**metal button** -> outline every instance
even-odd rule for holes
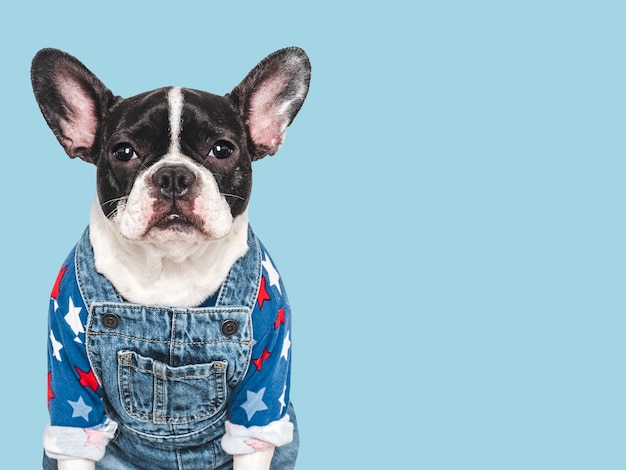
[[[231,336],[238,332],[239,326],[237,322],[233,320],[226,320],[221,326],[221,332],[226,336]]]
[[[118,327],[120,320],[118,316],[114,314],[110,313],[108,313],[103,315],[102,319],[102,323],[104,327],[110,329],[114,329]]]

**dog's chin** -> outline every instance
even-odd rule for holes
[[[232,224],[222,224],[214,227],[195,217],[188,217],[184,215],[176,213],[172,213],[162,216],[156,217],[149,222],[145,230],[139,240],[133,241],[141,241],[161,243],[166,242],[194,242],[199,243],[221,239],[225,237],[231,232]]]
[[[198,232],[203,233],[202,225],[198,220],[191,219],[179,214],[173,213],[157,218],[151,222],[148,228],[147,232],[156,231],[170,232],[178,233],[184,236],[192,235]]]
[[[158,243],[179,241],[184,242],[200,242],[209,241],[216,238],[209,235],[202,230],[200,230],[193,224],[186,221],[160,221],[147,228],[143,235],[132,240],[142,242],[154,242]]]

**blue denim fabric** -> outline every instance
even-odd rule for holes
[[[177,308],[137,305],[124,301],[106,278],[96,273],[92,249],[86,232],[76,249],[76,276],[81,293],[89,312],[86,336],[86,349],[92,368],[105,392],[107,415],[119,425],[118,433],[108,446],[104,457],[95,467],[100,470],[133,469],[232,469],[232,457],[222,450],[220,443],[227,417],[227,405],[230,391],[243,379],[250,364],[252,347],[252,323],[251,319],[261,275],[261,252],[258,241],[250,228],[248,236],[248,251],[234,266],[218,293],[215,307]],[[294,469],[298,446],[297,426],[291,403],[288,412],[296,430],[292,444],[277,448],[272,463],[272,469]],[[222,333],[222,325],[234,321],[239,327],[233,335]],[[44,469],[56,469],[56,461],[44,457]]]

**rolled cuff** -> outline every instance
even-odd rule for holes
[[[232,455],[249,454],[253,453],[261,447],[254,441],[261,441],[279,447],[290,443],[293,439],[294,427],[289,418],[289,415],[286,415],[278,421],[274,421],[264,426],[255,426],[247,427],[226,421],[225,426],[226,432],[222,438],[221,445],[224,451]]]
[[[109,442],[114,436],[117,429],[117,423],[107,418],[104,424],[91,428],[79,428],[48,425],[45,429],[43,437],[43,445],[46,453],[49,458],[60,460],[75,459],[87,459],[95,461],[101,460],[105,453],[106,447]]]

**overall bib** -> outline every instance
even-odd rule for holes
[[[86,350],[93,370],[104,390],[107,416],[118,423],[118,434],[108,445],[103,459],[96,464],[97,470],[164,469],[232,469],[232,456],[223,451],[220,442],[227,416],[227,406],[230,392],[244,378],[250,364],[253,340],[251,315],[257,298],[262,268],[259,241],[249,228],[247,253],[234,264],[227,278],[214,296],[198,308],[178,308],[132,304],[122,298],[107,279],[96,271],[92,249],[87,231],[77,245],[75,263],[78,284],[89,313],[86,335]],[[297,427],[293,410],[289,403],[288,413],[294,426],[294,442],[276,449],[271,469],[294,468],[298,445]]]

